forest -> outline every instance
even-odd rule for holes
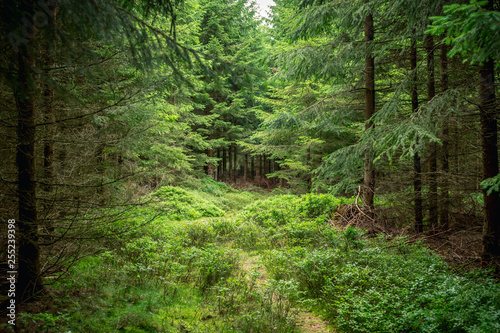
[[[500,0],[275,0],[271,7],[252,0],[6,0],[0,2],[0,243],[0,332],[246,332],[339,332],[500,332],[500,178],[498,148],[500,41]]]

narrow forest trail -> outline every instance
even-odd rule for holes
[[[301,332],[306,333],[333,333],[336,331],[329,327],[328,323],[318,316],[301,308],[293,308],[296,312],[296,323]],[[257,287],[261,289],[266,285],[268,276],[266,269],[262,263],[259,255],[249,255],[243,257],[240,264],[243,271],[248,275],[259,273],[257,280]]]

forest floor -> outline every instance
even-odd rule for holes
[[[273,195],[224,189],[221,193],[212,189],[210,193],[165,186],[154,194],[159,201],[153,205],[137,208],[126,222],[106,225],[107,240],[95,244],[99,251],[80,260],[57,281],[46,276],[48,294],[41,300],[21,310],[18,319],[17,332],[92,332],[255,333],[392,332],[428,332],[463,331],[488,332],[500,331],[500,287],[486,272],[452,269],[436,252],[418,244],[423,242],[405,236],[395,237],[383,234],[370,234],[365,230],[344,223],[336,214],[353,204],[353,200],[324,194],[288,195]],[[12,327],[0,325],[0,331],[13,332]],[[152,223],[142,226],[151,215],[156,217]],[[132,230],[125,234],[117,233],[125,227]],[[467,240],[456,238],[462,244]],[[443,250],[447,244],[437,248]]]
[[[300,332],[307,333],[321,333],[336,332],[324,319],[310,311],[299,307],[294,309],[296,315],[295,320]],[[240,264],[242,268],[247,274],[251,274],[255,272],[259,274],[257,279],[258,285],[261,289],[268,281],[268,274],[261,260],[261,255],[254,255],[246,254],[243,258]]]

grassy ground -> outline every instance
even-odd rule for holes
[[[343,230],[332,228],[329,222],[348,200],[325,195],[308,194],[301,197],[289,195],[273,196],[266,200],[267,194],[232,191],[220,185],[209,183],[205,189],[196,191],[170,187],[163,188],[153,195],[155,201],[132,219],[134,224],[151,214],[157,217],[152,223],[103,243],[99,254],[85,258],[72,268],[66,279],[53,284],[50,288],[51,296],[43,302],[51,304],[51,308],[36,314],[20,314],[18,331],[74,332],[347,332],[500,332],[500,288],[483,272],[457,274],[451,271],[442,259],[422,246],[409,244],[403,237],[389,241],[383,236],[368,238],[361,229],[349,227]]]

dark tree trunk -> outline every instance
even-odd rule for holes
[[[21,45],[17,53],[18,73],[18,88],[16,92],[16,100],[18,115],[18,123],[17,127],[18,141],[16,152],[16,163],[18,174],[18,200],[19,218],[17,222],[18,232],[18,276],[16,298],[17,303],[34,300],[43,290],[40,274],[40,251],[38,243],[38,219],[36,185],[35,177],[36,173],[35,154],[35,133],[36,129],[35,122],[34,93],[35,89],[33,79],[32,71],[30,67],[33,61],[26,45]]]
[[[234,167],[233,176],[233,182],[236,182],[237,174],[237,158],[238,148],[236,144],[234,145],[233,164],[233,169]]]
[[[430,152],[429,157],[429,216],[430,229],[434,230],[438,227],[438,210],[437,175],[437,143],[431,142],[429,148]],[[435,80],[434,57],[434,46],[433,37],[430,35],[426,35],[427,70],[428,79],[427,83],[428,95],[428,101],[432,100],[435,96]]]
[[[262,179],[267,178],[267,174],[269,173],[267,159],[266,155],[262,155],[262,166],[263,170]]]
[[[279,171],[279,165],[276,160],[273,160],[273,172],[275,172]],[[274,184],[277,185],[279,181],[279,179],[280,178],[276,177],[274,179]]]
[[[419,233],[423,231],[423,213],[422,188],[421,159],[418,150],[413,157],[414,169],[414,180],[413,178],[414,195],[415,231]],[[418,91],[417,86],[418,82],[417,69],[417,57],[416,42],[414,38],[411,43],[410,54],[410,68],[413,73],[412,81],[412,87],[411,91],[412,95],[411,99],[412,103],[412,110],[414,113],[418,112],[419,103],[418,102]]]
[[[494,76],[494,61],[490,60],[479,67],[479,90],[482,145],[483,179],[487,179],[498,175],[499,171],[498,162],[497,133],[496,102]],[[482,257],[484,263],[495,257],[500,257],[500,195],[498,191],[494,191],[489,195],[483,190],[484,204],[484,209],[483,250]]]
[[[207,165],[207,172],[208,176],[210,176],[213,180],[214,178],[214,169],[213,165],[211,161],[209,161]],[[213,149],[209,149],[207,154],[210,159],[213,158]]]
[[[450,198],[449,193],[449,127],[448,120],[445,120],[443,124],[442,140],[441,159],[443,175],[441,179],[441,192],[440,194],[442,203],[440,213],[440,223],[443,228],[448,229],[449,225]],[[443,43],[441,46],[440,60],[441,72],[441,91],[445,93],[448,89],[448,61],[447,54],[448,50],[447,45]]]
[[[258,174],[259,180],[262,180],[263,178],[263,160],[262,155],[259,155],[259,159],[258,164],[259,164],[258,169]]]
[[[44,158],[43,162],[44,170],[43,169],[44,179],[45,183],[46,183],[50,183],[53,179],[54,175],[54,152],[53,143],[55,131],[54,130],[54,125],[46,125],[46,133],[44,143]],[[54,122],[53,97],[53,92],[47,83],[44,84],[43,103],[43,121],[47,123]],[[49,192],[51,191],[51,185],[45,184],[44,187],[44,191]],[[46,63],[49,65],[49,62]]]
[[[255,159],[255,157],[253,156],[251,156],[251,179],[254,180],[255,180],[256,176]]]
[[[42,202],[43,214],[47,217],[43,223],[46,228],[46,232],[50,235],[54,232],[54,228],[51,222],[50,213],[58,214],[58,212],[50,212],[54,210],[51,194],[52,194],[52,183],[54,183],[54,162],[55,156],[53,143],[54,143],[56,124],[45,125],[43,149],[43,179],[44,185],[42,186],[44,194],[44,197]],[[48,123],[52,123],[55,121],[54,110],[54,98],[52,89],[47,82],[43,82],[43,104],[42,108],[43,112],[43,122]],[[43,56],[45,59],[45,66],[48,67],[52,66],[52,60],[50,56],[48,47],[46,47]]]
[[[229,145],[228,148],[228,160],[229,164],[227,181],[232,181],[233,177],[233,171],[234,173],[233,166],[232,149],[232,145]]]
[[[272,167],[272,160],[270,155],[267,159],[268,167],[268,172],[269,174],[273,172]]]
[[[365,119],[366,123],[365,130],[367,130],[374,125],[370,120],[375,112],[375,69],[374,58],[369,49],[374,38],[374,24],[372,14],[368,14],[364,20],[364,35],[366,44],[367,54],[365,58]],[[375,175],[372,153],[371,147],[366,149],[364,159],[364,178],[363,203],[369,210],[371,215],[374,208]],[[365,0],[366,4],[369,0]]]
[[[217,173],[216,177],[217,181],[221,181],[221,162],[220,157],[221,159],[220,153],[220,149],[217,149],[217,157],[218,161],[217,168]]]
[[[225,147],[222,151],[222,170],[221,178],[224,183],[227,179],[227,157],[226,151]]]
[[[244,170],[243,174],[244,182],[248,181],[247,180],[248,168],[248,155],[246,152],[244,155]]]

